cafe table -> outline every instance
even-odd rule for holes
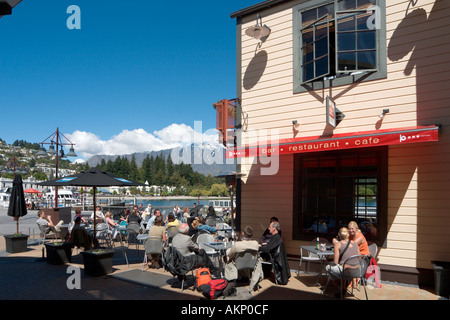
[[[215,250],[218,254],[219,258],[219,263],[220,271],[223,275],[224,266],[223,265],[223,257],[226,256],[226,250],[231,247],[231,242],[227,242],[220,241],[216,242],[204,243],[204,245]]]
[[[322,275],[324,271],[327,264],[328,259],[333,257],[334,255],[334,246],[330,245],[325,248],[325,250],[318,249],[314,246],[310,245],[308,246],[301,246],[301,249],[303,249],[318,256],[321,266],[321,268],[316,282],[319,284]]]

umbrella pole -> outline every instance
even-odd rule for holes
[[[16,222],[17,230],[17,234],[19,234],[19,217],[17,217]]]

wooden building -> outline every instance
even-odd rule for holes
[[[272,216],[278,217],[289,256],[299,256],[299,247],[317,237],[332,238],[342,226],[355,219],[368,238],[379,245],[378,258],[382,279],[406,283],[433,284],[432,260],[450,261],[450,208],[450,0],[268,0],[230,14],[237,24],[237,93],[234,130],[228,130],[227,156],[237,158],[241,173],[247,174],[239,181],[240,226],[250,225],[262,234]]]

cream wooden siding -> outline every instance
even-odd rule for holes
[[[244,17],[242,24],[241,48],[242,109],[248,116],[248,134],[264,129],[278,129],[281,138],[292,138],[292,120],[297,120],[300,125],[299,137],[322,135],[325,128],[324,104],[327,95],[333,97],[338,107],[346,116],[333,133],[340,133],[421,125],[443,124],[443,133],[439,138],[439,142],[389,147],[388,247],[380,250],[379,263],[402,266],[431,268],[430,260],[450,260],[450,238],[448,230],[450,226],[450,151],[450,29],[449,25],[450,1],[420,0],[413,8],[408,0],[388,0],[386,11],[387,30],[388,76],[384,79],[293,95],[293,16],[292,7],[304,1],[294,1],[260,12],[262,22],[271,28],[271,35],[259,48],[256,40],[247,36],[244,30],[254,25],[256,16]],[[289,255],[297,253],[301,242],[292,240],[293,155],[280,157],[280,171],[274,176],[261,176],[261,166],[249,164],[250,159],[244,160],[242,172],[247,173],[242,190],[242,225],[251,224],[257,233],[267,227],[270,216],[279,216]],[[389,108],[390,112],[381,123],[378,116],[384,108]],[[258,58],[266,55],[267,61]]]

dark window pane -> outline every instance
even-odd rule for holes
[[[309,62],[313,61],[314,57],[313,49],[313,45],[311,44],[312,45],[307,45],[307,46],[303,48],[303,64],[305,64]]]
[[[338,71],[355,70],[356,68],[356,53],[354,52],[350,52],[348,53],[339,53],[338,56]]]
[[[355,32],[349,32],[347,33],[339,33],[338,36],[338,51],[356,50]]]
[[[357,50],[362,50],[375,49],[376,47],[376,38],[375,31],[363,31],[357,33]]]
[[[316,42],[315,47],[316,52],[315,54],[316,58],[319,58],[325,55],[328,55],[328,37],[325,37]]]
[[[327,15],[330,20],[334,15],[334,4],[329,4],[318,8],[318,12],[317,16],[320,17]]]
[[[303,81],[307,81],[314,78],[314,67],[313,63],[308,63],[310,64],[304,65],[303,70]]]
[[[304,46],[313,42],[313,35],[312,28],[308,28],[308,29],[303,31],[302,35],[303,45]]]
[[[353,31],[356,29],[355,22],[355,17],[352,13],[351,15],[346,15],[344,16],[340,15],[338,21],[338,32],[343,31]]]
[[[369,18],[373,13],[374,15],[374,11],[368,11],[370,12],[358,13],[357,16],[357,30],[368,30],[369,28],[369,26],[367,22]]]
[[[317,12],[314,8],[313,10],[309,10],[302,13],[302,25],[305,26],[306,26],[318,19],[317,14]]]
[[[358,52],[358,70],[372,69],[376,69],[376,56],[375,51],[364,51],[362,52]]]

